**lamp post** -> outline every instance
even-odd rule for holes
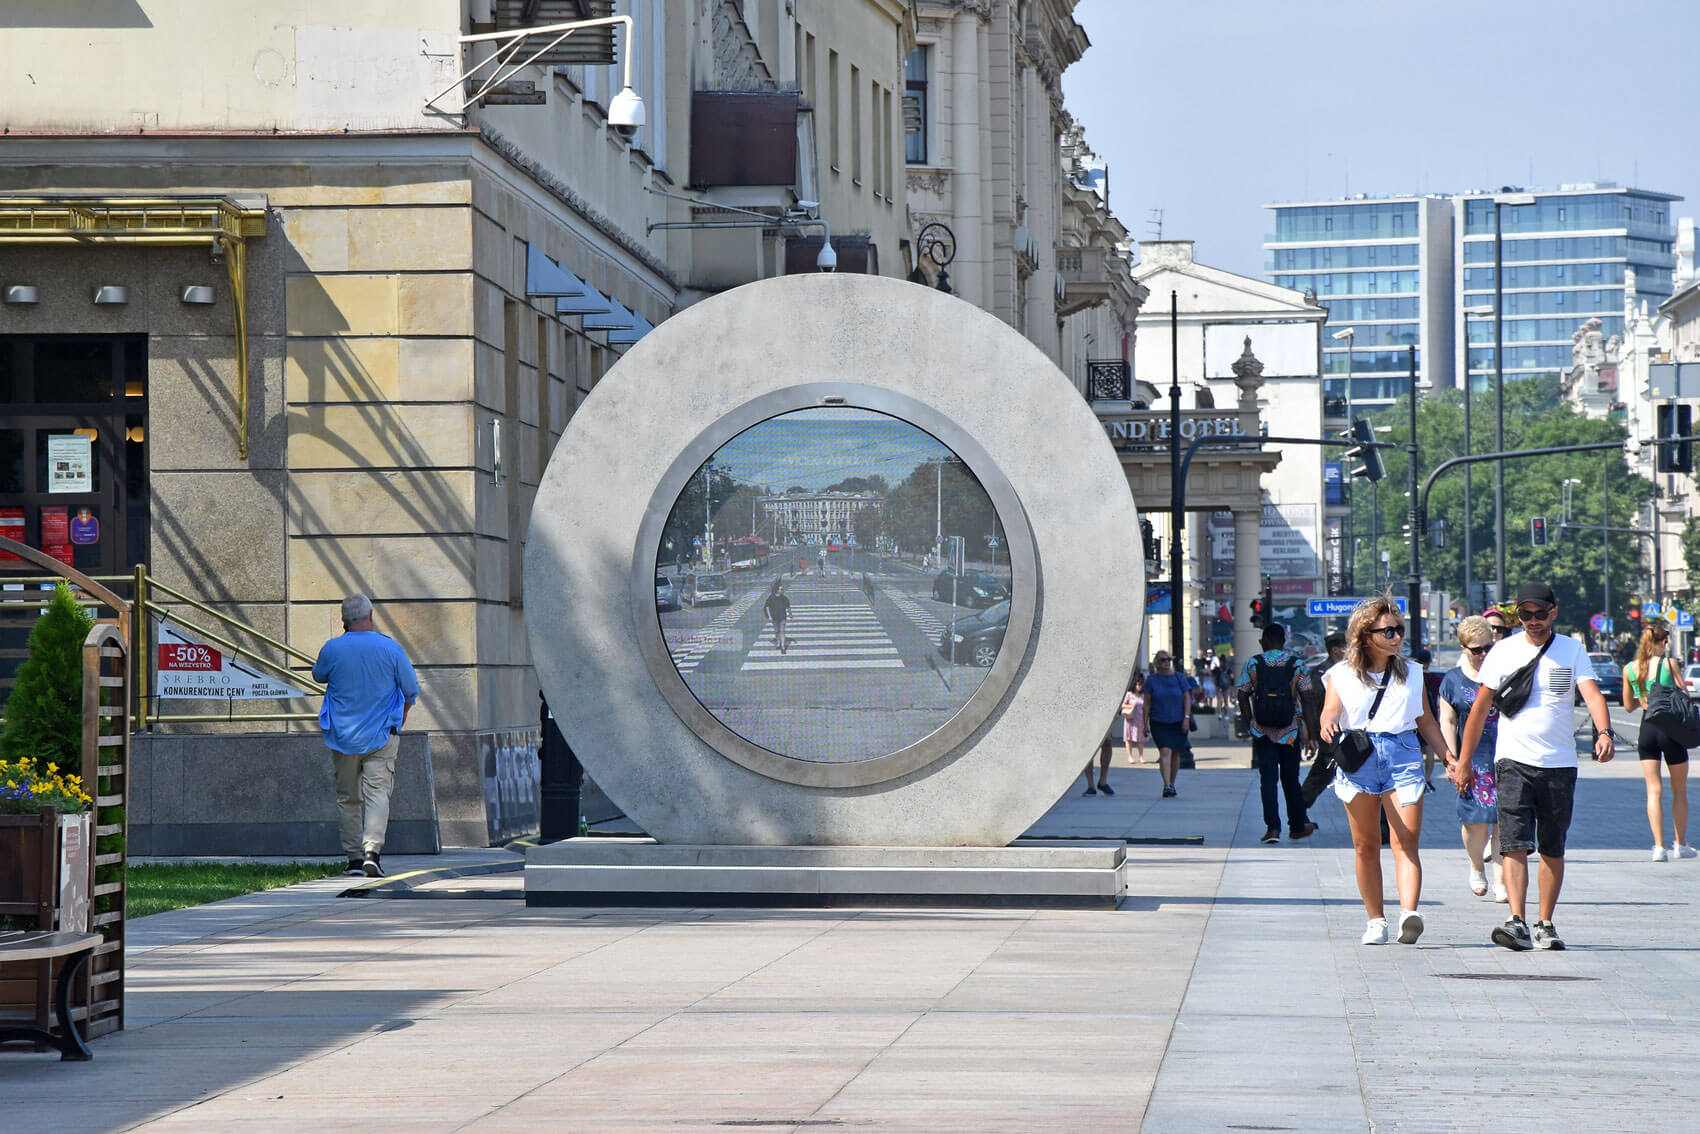
[[[1346,341],[1345,355],[1346,361],[1345,394],[1346,416],[1349,432],[1352,419],[1352,372],[1353,362],[1352,351],[1355,344],[1355,328],[1348,327],[1332,334],[1333,341]],[[1355,514],[1352,478],[1343,476],[1347,498],[1348,515],[1347,538],[1350,542],[1355,534]],[[1355,542],[1352,548],[1351,571],[1352,582],[1347,594],[1356,589],[1357,563]]]
[[[1463,577],[1466,606],[1473,609],[1476,603],[1473,590],[1472,482],[1471,475],[1472,465],[1465,465],[1463,518],[1464,531],[1463,542]],[[1469,321],[1472,317],[1479,318],[1492,314],[1495,309],[1489,305],[1480,305],[1463,309],[1465,324],[1465,361],[1463,379],[1463,411],[1464,431],[1463,454],[1468,457],[1472,453],[1471,410],[1471,379],[1469,361]]]
[[[1422,521],[1419,511],[1418,470],[1418,401],[1417,348],[1411,344],[1408,349],[1409,401],[1409,430],[1407,448],[1408,467],[1407,472],[1408,495],[1407,514],[1409,531],[1408,586],[1408,624],[1412,629],[1412,651],[1423,646],[1424,617],[1421,604],[1420,543],[1425,534],[1419,530]]]
[[[1536,204],[1535,195],[1524,193],[1501,193],[1493,197],[1495,245],[1494,299],[1496,400],[1495,452],[1504,452],[1503,286],[1503,244],[1501,210],[1503,206],[1525,206]],[[1504,496],[1504,461],[1495,461],[1496,590],[1496,601],[1503,601],[1506,588],[1506,542]]]

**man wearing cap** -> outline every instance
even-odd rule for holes
[[[1552,920],[1564,876],[1565,842],[1573,808],[1578,767],[1573,738],[1573,700],[1578,690],[1599,733],[1594,748],[1597,760],[1611,761],[1616,737],[1590,661],[1580,642],[1555,634],[1556,598],[1549,585],[1531,582],[1518,588],[1515,615],[1524,629],[1494,646],[1480,666],[1480,688],[1464,728],[1461,750],[1447,772],[1462,793],[1474,784],[1470,760],[1507,677],[1533,660],[1536,664],[1528,702],[1514,715],[1499,714],[1495,769],[1498,793],[1498,840],[1511,917],[1490,934],[1494,943],[1513,950],[1565,948]],[[1535,849],[1540,856],[1538,916],[1532,932],[1523,918],[1528,880],[1528,854]]]
[[[353,594],[342,600],[341,615],[344,633],[324,644],[313,667],[312,678],[326,686],[319,721],[326,745],[332,750],[339,817],[339,835],[348,860],[348,873],[382,877],[381,855],[387,828],[400,730],[419,694],[417,678],[407,655],[394,640],[374,629],[372,602],[363,594]]]

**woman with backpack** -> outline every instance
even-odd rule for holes
[[[1390,937],[1384,910],[1380,816],[1386,813],[1401,909],[1396,935],[1402,944],[1415,943],[1425,927],[1417,908],[1423,879],[1418,850],[1425,784],[1419,734],[1451,765],[1455,753],[1425,705],[1423,669],[1399,655],[1406,631],[1405,618],[1390,594],[1361,602],[1348,620],[1346,661],[1326,671],[1327,690],[1321,721],[1322,741],[1338,744],[1335,792],[1345,805],[1354,846],[1356,879],[1368,920],[1362,944],[1385,945]]]
[[[1696,850],[1685,843],[1688,812],[1686,784],[1688,751],[1680,744],[1642,716],[1636,747],[1647,791],[1646,812],[1654,840],[1652,862],[1696,857]],[[1645,629],[1635,656],[1623,669],[1625,710],[1645,708],[1652,685],[1665,685],[1686,691],[1686,684],[1668,658],[1668,627],[1657,623]],[[1668,851],[1663,841],[1661,758],[1669,768],[1672,798],[1673,843]]]

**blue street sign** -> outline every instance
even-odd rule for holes
[[[1659,603],[1652,601],[1643,602],[1642,611],[1644,618],[1657,617],[1663,613]]]
[[[1694,617],[1692,613],[1686,611],[1678,612],[1677,625],[1678,629],[1693,629],[1694,625]]]
[[[997,548],[999,545],[999,539],[995,536],[988,536],[986,540],[990,548]]]
[[[1348,617],[1358,605],[1367,599],[1355,597],[1310,598],[1306,604],[1306,614],[1311,617]],[[1407,601],[1403,598],[1395,598],[1401,614],[1408,614]]]

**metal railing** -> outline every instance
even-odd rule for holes
[[[1088,360],[1085,364],[1085,393],[1088,401],[1110,400],[1127,402],[1131,396],[1131,367],[1126,359]]]

